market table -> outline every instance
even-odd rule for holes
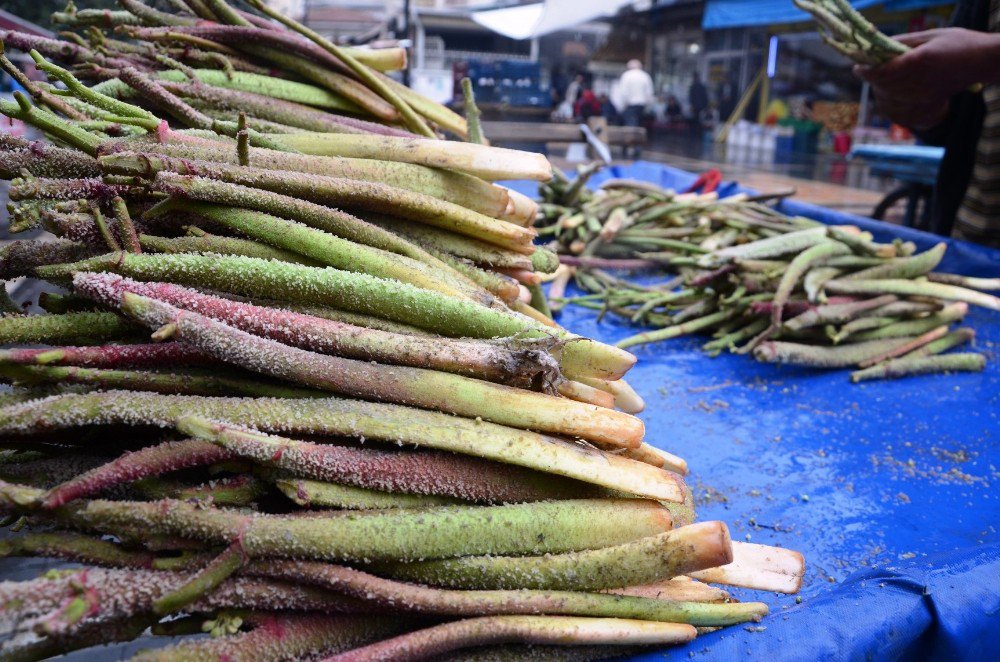
[[[734,591],[741,598],[767,601],[773,614],[757,627],[738,626],[708,634],[671,653],[675,658],[797,660],[922,658],[932,653],[943,659],[997,659],[1000,655],[1000,541],[996,531],[1000,499],[991,489],[1000,481],[1000,355],[1000,313],[973,308],[965,322],[977,330],[976,349],[989,355],[985,372],[850,384],[847,370],[825,371],[761,364],[747,357],[724,354],[713,360],[701,352],[702,337],[688,337],[636,348],[639,361],[627,379],[646,399],[647,442],[686,458],[701,520],[721,519],[729,524],[734,539],[794,548],[806,555],[807,573],[800,597]],[[830,223],[854,223],[873,232],[879,242],[901,237],[927,249],[942,238],[789,200],[780,209]],[[1000,276],[1000,252],[948,239],[949,247],[940,270],[983,276]],[[573,331],[611,343],[637,332],[635,328],[610,315],[598,322],[596,312],[567,305],[558,321]],[[607,169],[593,178],[592,186],[610,177],[637,178],[680,190],[695,180],[695,175],[657,164],[639,162]],[[730,182],[719,192],[725,196],[740,189]],[[535,194],[534,185],[515,184],[524,193]],[[636,659],[663,660],[657,652]]]

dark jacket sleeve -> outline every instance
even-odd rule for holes
[[[917,136],[926,143],[945,147],[946,151],[939,170],[932,205],[930,231],[948,236],[972,175],[977,147],[985,114],[985,107],[981,93],[961,92],[952,98],[949,112],[945,120],[938,125],[926,131],[915,132]],[[954,26],[983,31],[988,29],[990,0],[968,0],[958,3],[952,22]]]

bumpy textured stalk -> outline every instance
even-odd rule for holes
[[[308,154],[392,160],[465,172],[491,181],[509,179],[526,179],[547,182],[551,177],[551,166],[544,156],[515,150],[464,143],[447,142],[417,138],[406,138],[336,134],[303,133],[288,135],[271,135],[270,138],[279,144]]]
[[[162,253],[213,253],[225,255],[239,255],[267,260],[275,260],[318,267],[320,263],[303,255],[269,246],[256,242],[238,238],[215,235],[195,230],[196,234],[189,236],[168,238],[144,234],[139,236],[140,246],[146,251]]]
[[[474,144],[488,144],[483,135],[480,120],[480,111],[476,105],[474,92],[471,80],[467,77],[462,79],[461,84],[465,103],[464,107],[466,122],[468,126],[468,136],[467,141]]]
[[[441,589],[394,581],[354,569],[325,563],[292,561],[263,561],[251,563],[246,569],[248,574],[321,587],[382,606],[423,614],[461,616],[507,614],[562,614],[582,616],[631,618],[706,626],[729,624],[758,619],[767,614],[767,607],[760,603],[714,605],[645,597],[625,597],[564,591],[468,591]]]
[[[433,292],[360,274],[234,256],[158,255],[113,254],[71,264],[37,267],[36,273],[45,278],[65,278],[78,271],[107,271],[142,280],[164,281],[209,288],[241,295],[281,300],[289,304],[317,304],[405,323],[452,337],[498,338],[521,334],[525,337],[555,337],[565,342],[559,353],[560,365],[568,379],[580,375],[619,380],[635,362],[635,357],[625,351],[575,336],[559,329],[542,326],[528,318]]]
[[[27,97],[21,91],[15,91],[13,102],[0,99],[0,114],[25,122],[39,129],[43,132],[92,156],[96,155],[101,140],[83,129],[77,127],[48,111],[44,109],[32,106]]]
[[[210,440],[235,455],[295,476],[390,493],[394,498],[397,494],[448,497],[462,500],[497,503],[608,496],[591,485],[536,471],[462,455],[424,450],[402,452],[291,440],[238,429],[231,426],[199,426],[190,429],[206,440]],[[190,427],[190,419],[183,424]]]
[[[352,78],[311,62],[303,60],[277,49],[251,44],[244,47],[253,55],[276,64],[284,70],[331,91],[358,105],[367,115],[387,123],[396,123],[401,118],[395,108],[363,85]]]
[[[73,366],[0,365],[0,374],[16,383],[26,385],[49,384],[79,384],[95,389],[126,389],[161,393],[212,396],[237,396],[295,398],[324,397],[324,392],[247,378],[241,374],[214,369],[161,372],[130,370],[85,368]]]
[[[155,213],[183,213],[206,219],[214,224],[242,234],[254,240],[311,258],[324,265],[406,283],[452,296],[476,298],[480,291],[435,270],[425,264],[407,257],[347,240],[311,227],[261,212],[202,203],[172,201],[155,209]],[[152,211],[147,213],[147,218],[154,217]]]
[[[821,368],[841,368],[857,365],[864,361],[880,355],[911,340],[911,338],[887,338],[867,341],[832,347],[817,346],[781,341],[767,341],[757,346],[753,351],[753,356],[758,360],[766,362],[784,363]]]
[[[239,90],[216,87],[202,83],[198,84],[164,82],[164,87],[173,93],[185,98],[195,99],[210,104],[214,108],[232,113],[241,110],[256,118],[309,131],[389,135],[405,137],[411,133],[389,126],[355,118],[333,115],[302,104]]]
[[[159,173],[158,178],[172,177],[174,181],[167,185],[169,192],[183,198],[193,198],[201,201],[252,209],[290,219],[352,241],[409,257],[462,278],[443,262],[416,245],[399,236],[344,212],[304,200],[267,191],[200,178],[188,177],[167,173]]]
[[[58,507],[77,499],[94,495],[113,487],[145,478],[183,469],[212,464],[230,459],[234,455],[218,445],[199,439],[191,439],[180,441],[169,441],[125,454],[111,462],[92,469],[47,491],[42,497],[42,506],[49,509]]]
[[[803,329],[825,324],[842,324],[864,315],[870,311],[897,301],[897,296],[888,294],[868,299],[847,303],[823,305],[806,311],[785,322],[784,327],[790,331],[797,331]]]
[[[341,112],[357,113],[361,110],[353,103],[320,87],[247,72],[235,72],[229,73],[213,69],[194,69],[193,73],[198,81],[216,87],[246,91],[261,95]],[[91,89],[110,96],[123,97],[131,94],[131,88],[116,78],[96,85]],[[157,79],[177,83],[185,83],[189,81],[185,73],[174,70],[157,71]]]
[[[913,339],[907,343],[901,345],[878,356],[866,360],[859,363],[859,367],[866,368],[881,362],[901,356],[917,350],[922,347],[936,340],[943,338],[948,333],[948,325],[942,325],[931,330]]]
[[[544,257],[545,263],[538,266],[550,266],[552,253],[545,249],[539,248],[530,256],[467,236],[436,227],[411,223],[387,216],[375,215],[367,218],[371,222],[408,238],[419,245],[446,253],[495,269],[522,269],[528,271],[546,271],[546,269],[536,269],[534,262],[535,256]]]
[[[247,0],[251,6],[267,16],[281,23],[295,32],[301,34],[325,51],[345,64],[361,82],[398,110],[407,128],[417,134],[433,138],[434,134],[419,115],[374,71],[354,58],[351,52],[342,49],[316,32],[284,15],[258,0]]]
[[[849,253],[851,249],[839,242],[831,241],[815,245],[797,255],[783,273],[774,295],[771,317],[772,326],[777,329],[782,320],[782,313],[785,303],[791,295],[793,289],[805,273],[811,268],[821,264],[828,258]]]
[[[312,614],[296,615],[262,614],[251,619],[254,629],[249,632],[224,637],[191,641],[165,648],[147,651],[133,658],[137,662],[186,662],[192,660],[226,660],[230,662],[278,662],[282,660],[311,658],[318,653],[327,655],[346,650],[398,633],[404,626],[398,617],[376,616],[323,616]]]
[[[707,254],[698,259],[699,266],[710,267],[730,260],[751,259],[755,260],[772,258],[793,253],[797,253],[823,241],[827,239],[827,229],[823,227],[817,227],[784,234],[724,249]]]
[[[882,264],[865,269],[843,276],[841,280],[913,279],[922,276],[932,271],[940,263],[947,246],[942,241],[924,253],[910,257],[891,259]]]
[[[975,337],[975,331],[967,327],[961,327],[945,336],[907,354],[904,358],[914,358],[934,355],[942,353],[952,348],[966,343],[972,341]]]
[[[24,276],[36,276],[35,269],[39,266],[75,261],[93,256],[98,251],[86,245],[68,240],[58,238],[53,240],[16,240],[4,243],[0,248],[0,278],[8,279]]]
[[[142,146],[147,152],[122,152],[100,157],[101,166],[109,173],[150,175],[165,170],[181,174],[201,176],[273,191],[323,203],[347,199],[336,196],[336,191],[344,186],[343,180],[357,180],[386,185],[439,198],[491,217],[497,217],[503,213],[510,199],[507,191],[470,176],[416,165],[388,161],[337,157],[316,157],[252,148],[249,153],[251,169],[236,167],[232,149],[226,144],[187,145],[182,143],[169,143],[161,145]]]
[[[0,344],[46,344],[57,345],[70,343],[79,344],[98,343],[125,338],[135,337],[139,327],[133,322],[115,313],[97,312],[79,312],[56,315],[41,315],[0,317]]]
[[[184,366],[201,366],[214,363],[213,359],[199,350],[181,343],[157,343],[151,344],[87,346],[78,347],[70,346],[39,349],[17,348],[0,351],[0,364],[37,365],[65,365],[94,368],[162,368]]]
[[[83,199],[89,200],[110,197],[116,195],[142,192],[139,188],[126,185],[107,184],[98,178],[72,179],[54,178],[35,178],[23,179],[19,178],[12,181],[8,193],[11,200],[60,200],[71,201]]]
[[[530,243],[535,234],[532,230],[494,219],[452,203],[422,194],[378,183],[334,178],[299,178],[282,171],[261,171],[258,176],[241,168],[239,172],[251,176],[239,178],[254,186],[221,185],[213,180],[162,171],[156,175],[155,189],[173,195],[188,196],[205,201],[239,205],[273,213],[281,213],[276,210],[262,208],[260,188],[267,188],[267,178],[290,195],[271,193],[279,198],[298,199],[304,196],[326,205],[338,205],[371,212],[392,214],[413,221],[432,225],[479,238],[497,245],[530,255],[534,250]],[[297,206],[307,209],[314,214],[321,213],[316,204],[302,200]],[[287,204],[283,215],[287,216],[295,207]],[[306,190],[306,181],[311,190]]]
[[[132,292],[201,314],[247,332],[300,348],[362,360],[429,368],[503,383],[524,388],[542,388],[559,380],[558,366],[548,353],[546,343],[508,339],[496,342],[422,337],[347,324],[303,314],[224,299],[166,283],[140,283],[109,274],[80,273],[75,276],[74,285],[79,291],[110,305],[116,305],[124,292]]]
[[[859,341],[917,336],[943,325],[947,325],[964,317],[968,310],[968,304],[961,302],[957,302],[944,307],[940,312],[913,320],[904,320],[852,335],[852,339]]]
[[[878,294],[893,294],[901,296],[925,296],[963,302],[1000,312],[1000,297],[962,287],[932,282],[923,282],[900,279],[849,280],[837,279],[826,283],[827,290],[834,293],[867,295]]]
[[[702,522],[678,528],[668,532],[604,548],[543,556],[467,556],[460,558],[404,563],[378,564],[377,570],[399,579],[439,586],[468,589],[598,590],[644,584],[729,563],[734,557],[727,527],[722,522]]]
[[[179,501],[141,502],[92,500],[76,502],[43,512],[74,527],[113,531],[119,527],[144,529],[150,533],[187,537],[225,546],[239,540],[248,559],[274,557],[379,562],[450,558],[471,554],[550,554],[593,549],[659,535],[672,526],[668,512],[653,501],[594,499],[493,506],[445,506],[415,510],[403,509],[321,515],[296,519],[273,515],[240,515]],[[24,507],[40,496],[40,491],[0,482],[0,502],[9,507]]]
[[[449,497],[382,492],[359,487],[302,479],[284,479],[275,481],[275,486],[298,506],[308,508],[334,508],[352,510],[376,510],[394,508],[416,508],[459,504],[460,500]]]
[[[889,361],[852,373],[851,377],[852,383],[874,379],[900,378],[906,376],[948,372],[976,372],[984,370],[986,357],[982,354],[968,353],[956,353],[932,356],[912,357],[905,357]]]
[[[56,558],[74,562],[102,566],[144,568],[151,568],[155,559],[155,554],[141,550],[128,550],[115,543],[91,536],[64,531],[34,532],[15,536],[5,537],[0,543],[0,557],[37,557]]]
[[[44,141],[31,141],[3,133],[0,138],[0,179],[9,179],[19,176],[22,170],[26,170],[36,177],[63,177],[80,178],[97,177],[101,175],[99,163],[89,156],[76,150],[58,147]]]
[[[378,74],[379,78],[424,117],[441,128],[454,134],[464,140],[467,136],[467,124],[461,116],[445,106],[423,95],[395,80],[383,74]]]
[[[62,82],[74,96],[103,110],[124,118],[134,118],[148,123],[159,124],[159,119],[150,112],[128,103],[123,102],[84,85],[67,70],[45,60],[39,52],[32,50],[30,54],[38,68],[43,71],[49,76]],[[131,67],[123,67],[122,71],[138,71]]]
[[[627,348],[637,345],[660,341],[699,331],[738,316],[741,312],[741,308],[736,307],[720,311],[678,324],[651,331],[640,333],[621,340],[615,345],[620,348]]]
[[[390,368],[381,365],[313,353],[249,334],[201,315],[127,292],[120,302],[122,311],[154,329],[170,324],[175,337],[225,362],[260,373],[340,394],[437,410],[511,426],[582,438],[626,448],[639,445],[644,432],[643,422],[634,417],[600,407],[442,372],[401,366]]]
[[[384,183],[441,198],[490,216],[502,214],[511,197],[511,192],[471,176],[409,164],[388,161],[334,157],[309,156],[258,148],[250,148],[250,164],[270,169]],[[104,158],[105,166],[123,172],[146,173],[165,168],[185,174],[202,174],[213,177],[220,177],[214,172],[224,172],[224,164],[236,164],[235,153],[228,144],[207,140],[198,144],[172,141],[160,144],[142,143],[142,153],[109,154]],[[136,148],[140,146],[121,142],[112,148]],[[158,158],[152,155],[166,155]]]
[[[627,493],[673,502],[683,502],[684,496],[678,476],[649,465],[543,435],[434,412],[380,403],[327,399],[291,400],[259,398],[214,398],[195,396],[175,396],[117,391],[84,394],[67,394],[6,408],[0,418],[0,432],[16,436],[93,424],[153,425],[172,428],[180,417],[192,415],[218,420],[235,420],[259,430],[280,433],[359,437],[461,453],[555,474]],[[198,425],[204,435],[232,427],[232,425]]]
[[[224,551],[187,582],[159,598],[153,604],[153,611],[158,615],[164,615],[179,611],[197,600],[217,587],[239,569],[244,563],[243,552],[239,542],[235,542]]]

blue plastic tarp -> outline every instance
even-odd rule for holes
[[[1000,659],[1000,538],[996,531],[1000,502],[992,487],[1000,480],[1000,362],[995,352],[1000,339],[1000,314],[974,307],[964,323],[977,331],[976,349],[989,355],[985,372],[851,384],[846,371],[820,371],[758,363],[747,357],[726,354],[711,360],[700,351],[703,338],[688,337],[636,348],[639,361],[627,378],[646,400],[647,441],[686,458],[701,520],[719,519],[728,523],[734,539],[795,548],[806,556],[807,570],[799,605],[794,597],[736,591],[740,599],[767,601],[773,614],[751,632],[739,626],[708,634],[672,653],[676,658],[797,660],[840,659]],[[911,240],[923,250],[942,240],[949,245],[941,270],[980,276],[1000,276],[1000,251],[788,200],[781,209],[834,224],[854,223],[873,233],[878,241]],[[595,312],[568,305],[558,320],[572,331],[613,343],[640,330],[610,315],[599,322]],[[631,166],[608,168],[593,179],[594,186],[609,177],[637,178],[680,190],[693,183],[695,175],[657,164],[639,162]],[[533,184],[518,183],[514,186],[528,195],[537,192]],[[720,192],[724,196],[740,189],[730,182]],[[663,660],[659,652],[639,659]]]
[[[703,29],[712,29],[775,25],[812,21],[812,16],[794,6],[790,0],[706,0],[702,24]],[[930,7],[953,4],[951,0],[887,0],[883,2],[879,0],[854,0],[851,4],[859,10],[882,4],[887,11],[905,11]]]

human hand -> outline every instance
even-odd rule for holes
[[[896,38],[913,49],[880,66],[855,66],[855,73],[871,84],[880,109],[896,122],[917,129],[929,128],[945,118],[951,96],[979,82],[989,82],[998,75],[993,58],[1000,57],[1000,35],[957,28],[945,28],[901,35]]]

